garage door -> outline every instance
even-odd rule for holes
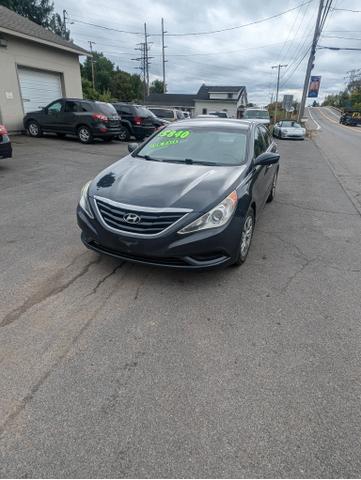
[[[18,70],[21,93],[23,104],[25,114],[30,111],[37,110],[41,107],[45,106],[54,100],[63,96],[62,91],[60,75],[59,73],[54,73],[50,72],[19,67]]]

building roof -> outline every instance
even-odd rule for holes
[[[245,86],[208,86],[204,84],[202,84],[197,93],[196,97],[199,99],[205,100],[209,99],[209,93],[237,93],[241,94],[242,92],[245,88]]]
[[[146,98],[146,104],[153,105],[181,106],[194,106],[194,98],[197,96],[194,94],[169,94],[149,94]]]
[[[0,6],[0,32],[9,34],[47,45],[76,53],[79,55],[89,55],[89,52],[73,43],[46,29],[34,22],[26,18],[3,6]]]
[[[212,102],[216,99],[209,99],[209,93],[238,93],[237,101],[244,90],[245,92],[246,86],[208,86],[203,83],[196,94],[151,94],[146,97],[145,101],[147,105],[157,106],[155,105],[174,107],[178,106],[183,107],[193,107],[196,100],[202,100]],[[231,103],[235,101],[235,99],[222,99],[223,102]]]

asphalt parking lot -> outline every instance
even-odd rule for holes
[[[360,245],[361,217],[318,146],[313,142],[280,142],[281,168],[276,200],[266,208],[258,222],[249,257],[241,268],[195,273],[133,265],[97,255],[83,248],[74,213],[82,185],[128,151],[125,143],[83,145],[72,139],[13,137],[14,159],[0,160],[1,243],[0,386],[0,477],[27,477],[356,477],[360,475],[360,329]]]

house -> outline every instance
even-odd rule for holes
[[[10,131],[19,131],[23,129],[22,121],[25,113],[39,108],[62,96],[82,98],[82,92],[79,57],[81,55],[88,55],[87,51],[71,42],[66,40],[33,22],[19,15],[3,6],[0,6],[0,64],[1,68],[0,83],[0,123],[5,124]]]
[[[247,94],[245,86],[210,86],[203,84],[196,94],[151,94],[147,96],[145,101],[148,106],[159,107],[177,108],[183,110],[189,111],[192,115],[206,114],[212,111],[226,111],[229,117],[239,118],[247,103]]]

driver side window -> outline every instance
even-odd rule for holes
[[[256,158],[266,150],[262,133],[259,127],[257,127],[255,132],[254,151],[255,158]]]
[[[49,106],[48,109],[48,113],[52,114],[55,113],[59,113],[61,111],[62,107],[62,103],[60,102],[55,102]]]

